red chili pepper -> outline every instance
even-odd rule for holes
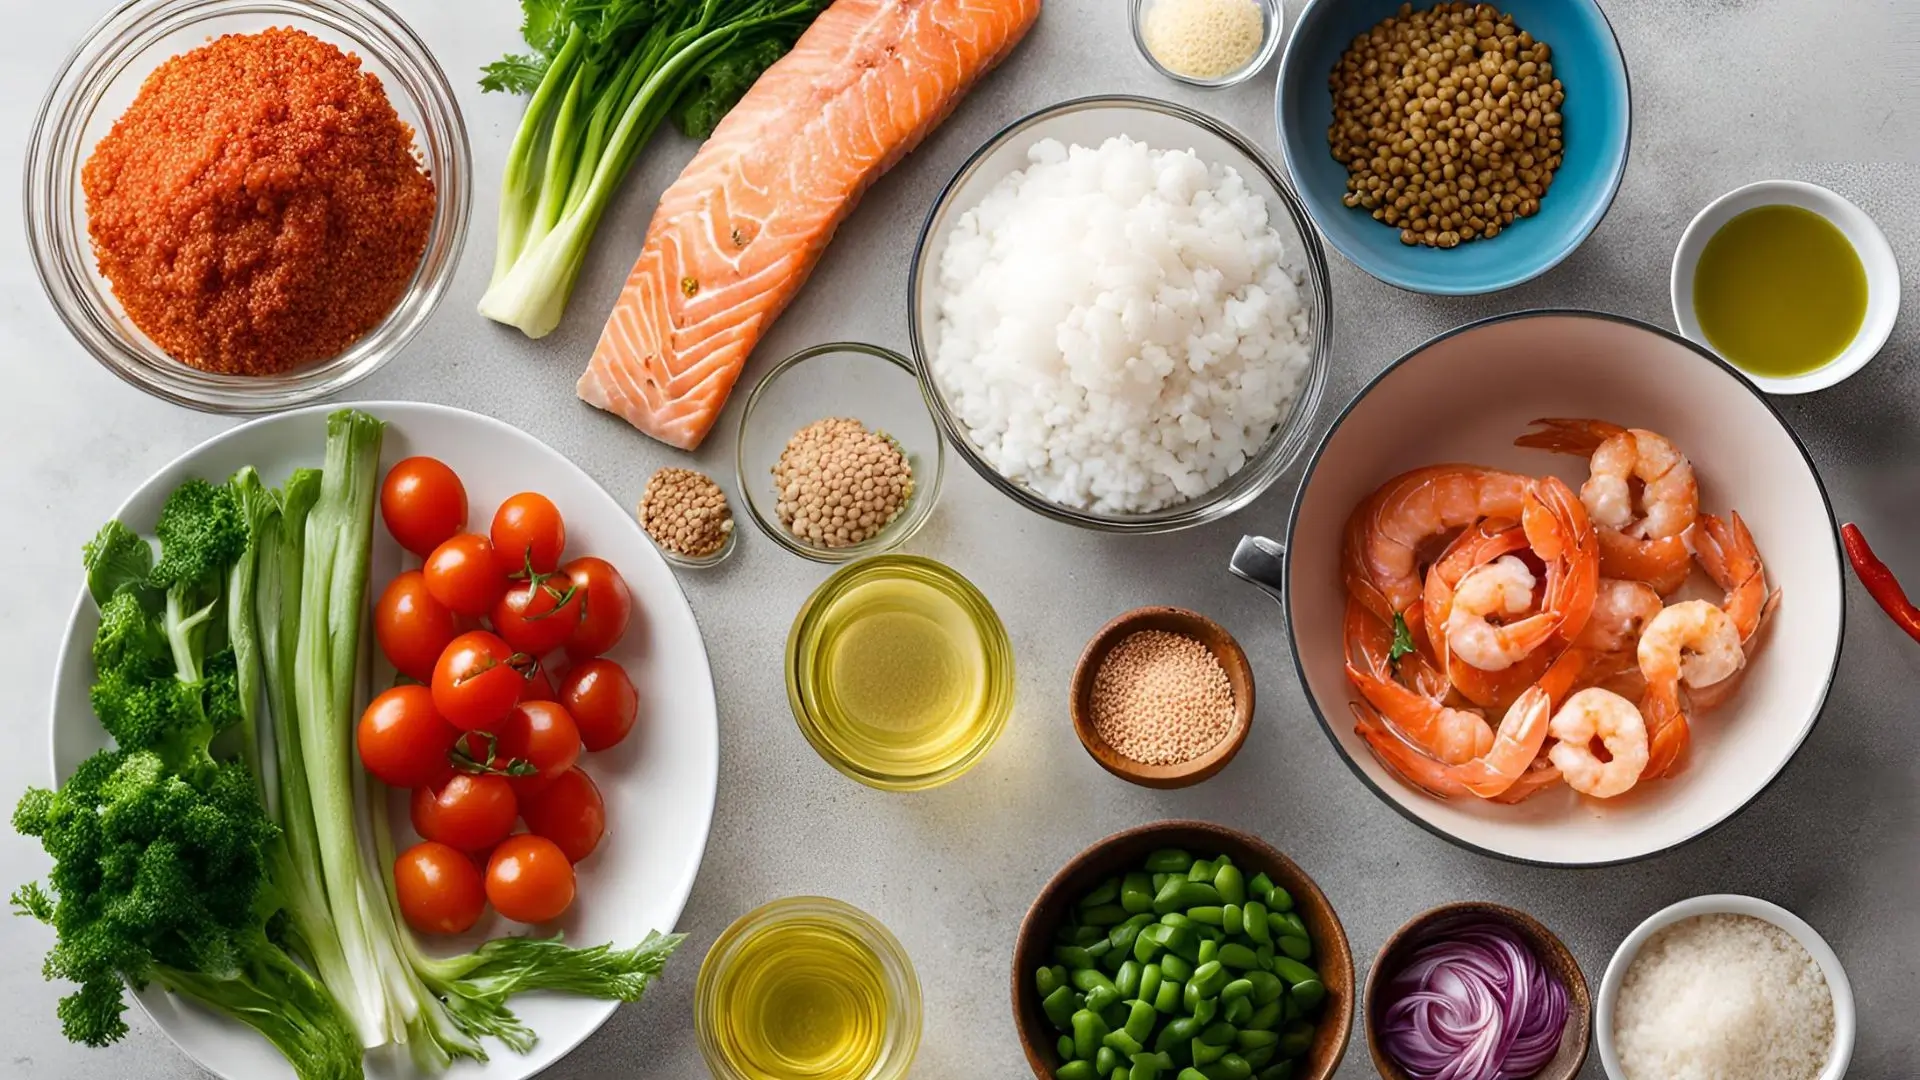
[[[1847,523],[1841,529],[1844,546],[1854,569],[1869,593],[1902,630],[1920,642],[1920,609],[1908,597],[1891,571],[1872,551],[1860,529],[1852,523]]]

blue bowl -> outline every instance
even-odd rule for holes
[[[1518,219],[1494,238],[1473,240],[1448,250],[1402,244],[1397,229],[1374,220],[1367,211],[1342,204],[1348,171],[1331,154],[1327,134],[1333,118],[1329,74],[1354,38],[1398,11],[1402,0],[1312,0],[1302,9],[1283,56],[1278,91],[1279,142],[1295,186],[1312,219],[1333,249],[1379,280],[1414,292],[1442,295],[1477,295],[1511,287],[1535,278],[1564,260],[1593,232],[1611,205],[1626,168],[1631,130],[1630,84],[1624,57],[1610,25],[1595,0],[1495,0],[1495,7],[1514,16],[1517,25],[1551,47],[1554,72],[1565,86],[1563,162],[1535,216]]]

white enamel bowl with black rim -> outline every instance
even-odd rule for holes
[[[1276,594],[1286,612],[1294,662],[1320,724],[1359,780],[1408,819],[1448,841],[1485,854],[1540,865],[1599,866],[1641,859],[1685,844],[1732,817],[1762,793],[1810,734],[1835,676],[1844,628],[1842,558],[1830,503],[1805,449],[1765,397],[1743,376],[1699,346],[1648,324],[1587,311],[1539,311],[1492,318],[1442,335],[1392,364],[1349,404],[1313,455],[1290,514],[1285,545],[1257,536],[1242,540],[1233,570]],[[1692,755],[1685,772],[1607,802],[1580,799],[1562,787],[1516,806],[1429,797],[1386,772],[1354,731],[1341,631],[1345,600],[1340,568],[1343,528],[1352,509],[1385,480],[1410,468],[1459,460],[1581,482],[1588,470],[1583,459],[1515,448],[1512,441],[1538,417],[1596,417],[1664,433],[1691,457],[1707,512],[1738,510],[1749,524],[1781,600],[1737,696],[1693,726]]]
[[[536,490],[550,497],[565,515],[569,553],[601,556],[621,571],[633,594],[635,616],[625,636],[606,656],[627,669],[640,695],[640,721],[622,743],[582,759],[606,802],[608,828],[600,847],[577,867],[580,899],[559,920],[534,929],[564,932],[568,944],[637,944],[649,930],[673,931],[701,865],[717,791],[718,749],[717,710],[708,659],[695,618],[672,572],[625,508],[561,453],[499,420],[436,404],[366,401],[355,406],[387,422],[380,467],[419,453],[438,457],[460,474],[469,495],[469,527],[484,528],[498,504],[514,492]],[[251,463],[275,487],[295,468],[321,466],[329,406],[310,406],[232,428],[187,452],[141,483],[114,516],[147,534],[171,490],[192,476],[218,480]],[[294,1076],[288,1063],[252,1030],[152,985],[136,996],[156,1025],[206,1071],[225,1080],[277,1080]],[[619,1003],[535,991],[514,999],[512,1008],[539,1040],[525,1056],[488,1040],[489,1062],[462,1061],[445,1074],[448,1080],[524,1080],[558,1061],[611,1017]],[[62,780],[109,740],[89,706],[90,648],[99,613],[84,589],[76,549],[72,572],[79,591],[53,683],[52,778]],[[376,521],[371,559],[370,598],[412,561]],[[470,950],[491,938],[530,929],[490,914],[464,936],[422,940],[436,954]],[[368,1080],[408,1080],[423,1075],[392,1049],[368,1056]],[[406,822],[406,793],[395,792],[392,820]],[[652,1012],[665,1004],[654,989],[636,1008]],[[698,961],[683,948],[670,967],[692,969]],[[374,669],[375,682],[393,677],[382,659]],[[403,847],[414,840],[404,824],[397,839]]]

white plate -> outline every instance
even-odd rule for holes
[[[382,453],[382,469],[414,453],[436,456],[460,474],[470,497],[469,527],[483,530],[498,503],[517,491],[537,490],[555,501],[567,523],[568,553],[600,555],[621,571],[635,596],[635,622],[610,657],[628,670],[640,694],[640,722],[626,741],[585,761],[607,803],[608,832],[599,849],[579,866],[579,901],[556,925],[572,944],[636,944],[651,930],[670,931],[678,920],[700,867],[717,791],[718,747],[717,713],[708,659],[693,615],[670,570],[624,508],[570,461],[529,435],[497,420],[444,406],[387,402],[355,405],[388,422]],[[143,483],[115,515],[146,534],[169,493],[190,476],[218,481],[250,463],[274,486],[293,468],[322,465],[326,416],[340,406],[326,404],[241,425],[190,450]],[[228,1080],[276,1080],[294,1075],[282,1057],[252,1030],[151,987],[138,998],[159,1027],[200,1066]],[[491,1043],[489,1063],[459,1062],[446,1076],[514,1080],[532,1076],[565,1055],[608,1020],[618,1003],[535,992],[513,1000],[514,1011],[538,1034],[538,1044],[525,1056]],[[81,585],[56,674],[52,727],[53,776],[62,779],[109,740],[89,708],[90,648],[98,612]],[[401,568],[402,550],[376,523],[370,597]],[[522,928],[489,915],[474,931],[446,947],[455,952]],[[418,1075],[401,1053],[370,1054],[368,1077],[397,1078]],[[676,954],[671,965],[693,965],[698,958]]]
[[[1388,368],[1348,406],[1311,461],[1290,525],[1283,589],[1298,670],[1321,723],[1354,773],[1402,815],[1439,836],[1483,853],[1544,865],[1601,865],[1635,860],[1676,847],[1707,832],[1758,798],[1811,733],[1836,672],[1844,623],[1843,567],[1835,524],[1824,490],[1803,447],[1763,395],[1721,360],[1668,332],[1618,316],[1548,311],[1496,317],[1440,336]],[[1390,477],[1415,467],[1458,460],[1582,482],[1588,470],[1583,460],[1513,446],[1535,417],[1596,417],[1667,434],[1693,460],[1706,513],[1740,512],[1755,537],[1771,584],[1783,595],[1737,696],[1692,724],[1691,754],[1684,772],[1607,801],[1580,799],[1563,786],[1511,807],[1472,799],[1436,800],[1388,775],[1354,731],[1341,630],[1346,599],[1339,568],[1344,525],[1354,506]]]

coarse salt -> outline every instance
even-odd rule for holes
[[[1834,1038],[1834,997],[1816,960],[1785,930],[1751,916],[1716,914],[1683,920],[1648,937],[1622,979],[1614,1020],[1615,1045],[1627,1080],[1816,1080],[1831,1055]]]

